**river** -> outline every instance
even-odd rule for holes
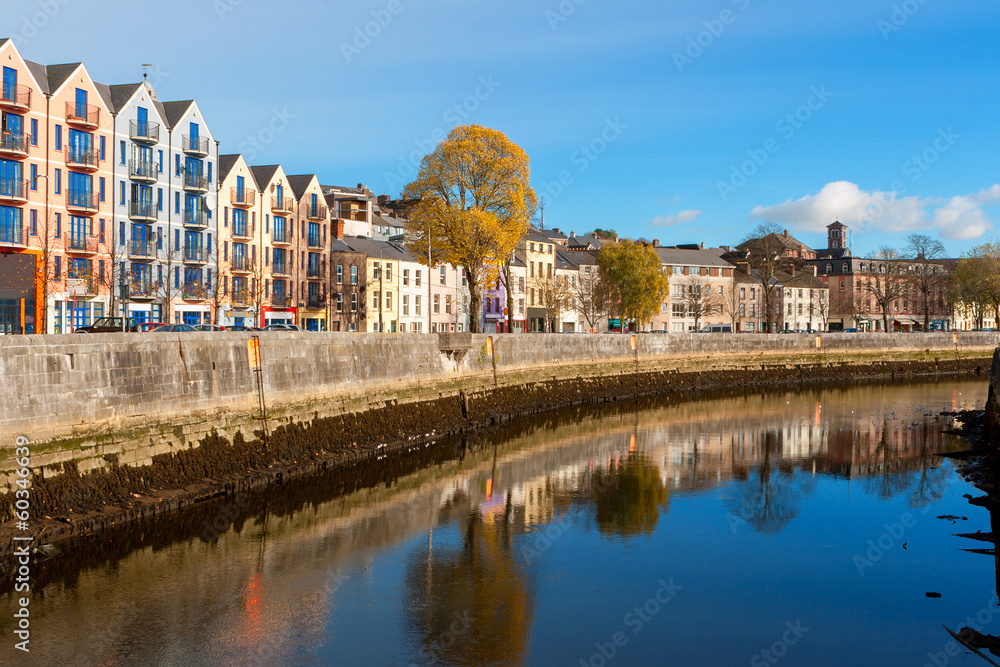
[[[359,468],[286,484],[253,497],[222,500],[64,547],[65,551],[37,565],[31,600],[31,654],[15,653],[10,632],[17,594],[0,595],[3,664],[58,665],[591,665],[975,665],[987,663],[955,646],[941,625],[956,629],[978,615],[979,630],[1000,634],[1000,609],[995,606],[996,564],[993,556],[964,550],[992,546],[954,535],[990,529],[989,514],[963,496],[980,494],[956,474],[954,463],[933,453],[958,448],[940,412],[983,406],[986,382],[931,382],[784,389],[750,395],[702,397],[683,402],[656,399],[571,410],[508,426],[497,433],[423,447],[405,457],[388,457]]]

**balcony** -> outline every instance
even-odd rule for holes
[[[66,294],[78,297],[91,297],[96,296],[99,292],[100,282],[87,275],[82,275],[76,276],[70,273],[66,280]]]
[[[208,295],[207,289],[202,285],[194,283],[184,283],[182,293],[182,298],[186,300],[205,300]]]
[[[249,233],[248,227],[245,223],[238,225],[234,224],[232,228],[232,237],[240,239],[250,239],[251,237]]]
[[[366,222],[367,220],[367,211],[363,208],[341,208],[338,215],[338,219]]]
[[[32,91],[28,86],[20,84],[0,86],[0,105],[19,112],[26,111],[30,108]]]
[[[309,296],[306,305],[307,309],[313,310],[324,309],[327,304],[327,300],[325,297],[317,296]]]
[[[325,205],[318,205],[314,207],[310,205],[307,208],[306,216],[309,221],[324,221],[327,219],[328,209]]]
[[[272,196],[271,201],[271,208],[273,213],[283,213],[290,214],[294,204],[293,198]]]
[[[308,246],[311,248],[320,249],[324,249],[324,244],[320,234],[308,234]]]
[[[131,200],[129,203],[129,217],[134,220],[143,221],[156,221],[157,217],[157,212],[155,204],[151,201]]]
[[[243,256],[233,256],[231,260],[230,267],[231,272],[236,273],[250,273],[253,269],[253,265],[249,257]]]
[[[139,239],[133,239],[129,245],[128,250],[129,259],[141,261],[154,259],[156,256],[156,245],[154,241],[148,240],[144,241]]]
[[[129,135],[131,140],[136,143],[145,144],[155,144],[159,142],[160,127],[159,124],[150,122],[142,123],[134,120],[130,122],[130,130]]]
[[[0,223],[0,246],[25,246],[25,231],[22,225],[16,224]]]
[[[319,279],[323,277],[321,269],[319,266],[307,266],[307,278],[314,279]]]
[[[284,294],[273,294],[269,300],[272,307],[281,308],[291,308],[291,297]]]
[[[99,193],[88,190],[67,190],[67,197],[66,208],[74,211],[86,214],[93,214],[97,212],[99,207]]]
[[[256,201],[256,190],[247,188],[241,190],[235,187],[231,188],[231,203],[234,207],[243,208],[249,208],[254,206]]]
[[[272,275],[285,276],[289,276],[290,274],[288,271],[288,266],[285,262],[279,263],[272,263],[271,271]]]
[[[204,264],[210,261],[211,252],[210,248],[185,246],[183,253],[183,262],[187,264]]]
[[[239,290],[234,289],[231,293],[230,300],[231,305],[235,307],[245,307],[250,305],[250,296],[249,291],[245,289]]]
[[[29,189],[29,184],[28,180],[12,179],[0,180],[0,201],[17,204],[24,204],[27,200],[27,193]]]
[[[272,239],[271,238],[273,244],[292,244],[291,235],[287,229],[283,228],[273,228]]]
[[[183,224],[186,226],[203,228],[208,226],[208,211],[203,208],[186,208],[184,210],[184,219]]]
[[[192,155],[204,157],[209,154],[209,142],[208,138],[200,137],[192,137],[185,134],[182,138],[182,151]]]
[[[71,236],[66,239],[66,244],[65,248],[68,253],[79,254],[96,254],[98,251],[98,245],[95,239],[90,239],[84,236]]]
[[[100,109],[94,105],[81,105],[71,102],[66,102],[66,120],[68,124],[81,127],[90,130],[97,129],[100,121]]]
[[[89,172],[97,171],[99,168],[100,155],[98,150],[93,148],[67,148],[66,163],[69,168]]]
[[[150,183],[156,182],[158,175],[158,165],[150,161],[145,161],[133,160],[129,162],[129,175],[130,179],[141,182]]]
[[[135,300],[151,300],[156,298],[156,287],[152,280],[133,280],[130,284],[130,299]]]
[[[201,193],[206,193],[209,189],[209,183],[208,178],[198,173],[185,173],[184,182],[184,189]]]
[[[28,153],[28,143],[27,136],[22,133],[2,132],[0,135],[0,154],[17,158],[26,157]]]

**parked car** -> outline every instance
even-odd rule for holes
[[[195,328],[189,325],[183,324],[166,324],[150,330],[154,332],[196,332]]]
[[[194,329],[198,331],[227,331],[226,327],[220,325],[212,324],[202,324],[198,325],[194,325]]]
[[[159,327],[164,326],[164,323],[160,322],[144,322],[139,325],[139,332],[147,332],[155,330]]]
[[[109,332],[137,332],[139,324],[137,319],[133,318],[128,318],[123,324],[123,318],[119,317],[102,317],[95,321],[93,324],[76,329],[73,333],[104,333]]]
[[[249,327],[242,325],[234,325],[227,328],[226,330],[231,331],[248,332],[258,330],[251,327]]]
[[[263,331],[302,331],[297,325],[291,324],[283,324],[273,323],[275,324],[270,324],[264,327]]]
[[[707,325],[700,330],[701,333],[732,333],[732,326],[728,324],[711,324]]]

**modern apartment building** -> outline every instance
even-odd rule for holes
[[[354,250],[342,239],[333,239],[330,249],[331,278],[330,283],[330,331],[360,332],[367,331],[367,310],[365,304],[365,297],[367,289],[367,264],[364,252]]]
[[[221,281],[218,292],[218,306],[217,323],[224,325],[259,326],[263,321],[261,315],[265,307],[263,225],[258,226],[258,219],[263,220],[264,207],[257,183],[249,166],[242,155],[220,155],[218,168],[219,254],[218,258]]]
[[[263,209],[263,222],[262,243],[264,259],[263,275],[264,287],[264,301],[262,307],[263,324],[279,323],[286,324],[299,324],[296,296],[296,253],[298,245],[295,234],[296,230],[292,219],[296,206],[287,177],[280,165],[250,167],[259,190]]]
[[[297,264],[294,268],[294,280],[297,284],[297,306],[299,321],[302,328],[312,331],[326,331],[328,327],[329,235],[330,217],[322,187],[315,175],[288,175],[289,190],[294,199],[293,213],[291,223],[298,231],[295,253]]]

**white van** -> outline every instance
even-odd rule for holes
[[[712,324],[704,326],[701,330],[702,333],[732,333],[732,326],[729,324]]]

